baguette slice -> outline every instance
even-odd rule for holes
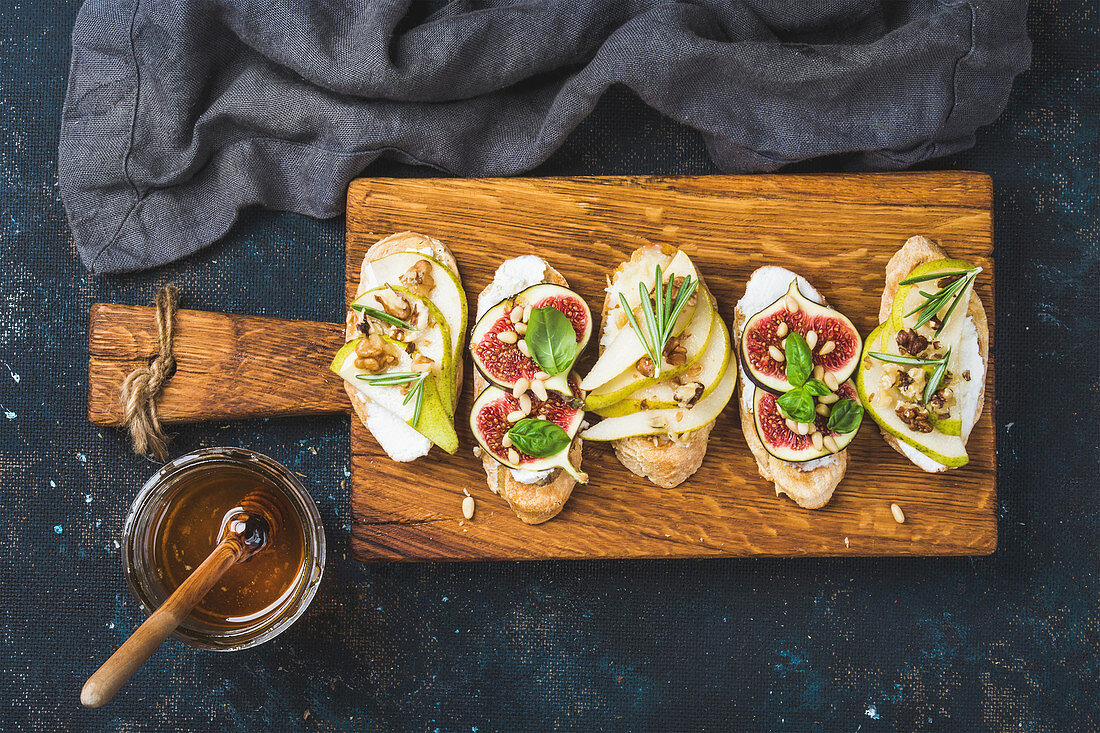
[[[766,480],[773,482],[777,496],[785,494],[799,506],[806,509],[818,509],[826,505],[846,473],[847,463],[847,449],[842,450],[833,455],[833,459],[811,470],[800,468],[800,464],[783,461],[768,453],[757,434],[753,415],[748,409],[742,395],[747,386],[751,391],[752,383],[746,375],[741,360],[737,359],[740,379],[738,401],[742,427],[746,442],[757,463],[759,474]],[[735,309],[734,330],[734,343],[739,345],[745,323],[755,313],[744,313],[739,303]],[[808,293],[800,287],[801,295],[827,306],[826,300],[818,293]],[[736,351],[740,346],[734,345]]]
[[[713,421],[702,428],[674,440],[652,435],[636,436],[610,441],[619,461],[631,472],[664,488],[674,488],[682,483],[700,468],[705,457],[711,432],[715,424]],[[676,249],[668,246],[648,245],[635,250],[628,261],[620,264],[609,278],[609,290],[619,277],[642,269],[652,273],[657,264],[666,265],[676,253]],[[602,316],[604,335],[600,340],[599,350],[601,354],[610,341],[606,336],[612,323],[612,311],[622,307],[608,292],[603,305]],[[700,296],[706,290],[705,284],[700,280]]]
[[[925,263],[950,257],[938,244],[923,236],[912,236],[892,257],[887,264],[885,285],[880,303],[879,322],[884,322],[889,318],[900,283],[914,268]],[[969,299],[967,314],[973,321],[978,338],[979,351],[983,363],[988,371],[989,328],[987,315],[978,295],[974,292]],[[882,434],[885,442],[904,456],[913,460],[906,452],[898,438],[883,430]],[[932,473],[945,472],[949,467],[928,459],[925,465],[913,461],[921,469]],[[972,423],[976,423],[984,408],[984,378]],[[969,435],[962,436],[965,445]]]
[[[360,279],[356,292],[356,298],[370,287],[370,263],[392,254],[403,252],[416,252],[432,257],[458,276],[458,265],[451,251],[440,241],[425,235],[407,231],[390,235],[377,242],[368,249],[361,266]],[[410,427],[407,434],[398,426],[389,426],[402,433],[395,440],[407,443],[400,452],[393,448],[393,440],[374,435],[382,447],[393,460],[407,462],[427,454],[431,447],[431,442]],[[358,418],[370,429],[371,404],[361,392],[345,382],[344,387]],[[358,327],[361,318],[356,311],[348,309],[345,326],[345,340],[350,341],[359,336]],[[463,365],[461,359],[455,359],[455,379],[461,385]]]
[[[538,524],[548,521],[560,513],[576,485],[576,480],[562,468],[553,469],[542,481],[528,484],[515,479],[509,468],[499,463],[486,453],[481,451],[482,464],[490,490],[504,498],[520,520],[527,524]],[[544,261],[545,269],[542,282],[568,287],[568,282],[559,272]],[[483,296],[491,292],[494,298],[506,298],[535,283],[528,283],[511,292],[502,292],[494,279],[482,292]],[[577,435],[570,446],[569,459],[576,468],[580,469],[582,456],[582,439]],[[489,384],[476,368],[473,373],[473,396],[479,395]],[[479,304],[478,315],[496,303],[487,303],[483,309]]]

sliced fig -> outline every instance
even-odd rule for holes
[[[746,374],[759,388],[779,395],[792,387],[786,378],[786,361],[773,358],[772,347],[783,353],[783,340],[789,332],[798,332],[811,344],[813,366],[821,366],[825,373],[832,373],[838,382],[848,380],[858,366],[863,343],[858,331],[847,317],[835,310],[809,300],[800,293],[795,278],[785,294],[763,310],[747,318],[742,334],[739,355]]]
[[[583,401],[581,397],[569,398],[558,392],[550,392],[543,401],[529,392],[523,396],[530,399],[531,409],[526,417],[551,421],[565,431],[570,441],[560,452],[552,456],[541,457],[525,454],[516,447],[504,445],[504,439],[516,421],[507,419],[516,412],[522,412],[520,399],[507,390],[491,385],[482,391],[471,408],[470,424],[474,436],[483,450],[500,463],[511,468],[535,471],[561,467],[579,482],[586,483],[588,478],[569,462],[569,449],[584,419]],[[571,389],[580,395],[579,378],[573,373],[570,377]]]
[[[842,434],[827,429],[828,417],[816,414],[812,429],[806,434],[801,434],[789,426],[777,403],[777,395],[756,387],[754,395],[754,420],[757,434],[768,453],[781,460],[793,463],[810,461],[844,449],[854,438],[858,430]],[[839,385],[835,394],[839,397],[858,400],[858,395],[854,384],[849,380]],[[823,444],[821,448],[815,447],[812,436],[813,432],[820,432],[823,437],[831,437],[836,446],[835,452]]]
[[[576,355],[580,354],[589,340],[592,329],[592,316],[587,304],[578,294],[566,288],[551,284],[539,284],[530,287],[490,308],[476,323],[472,332],[470,346],[475,366],[489,382],[509,390],[521,379],[532,380],[538,372],[550,373],[537,362],[519,331],[525,330],[532,309],[551,307],[565,315],[573,326],[576,342]],[[570,395],[572,390],[568,376],[572,367],[572,363],[543,381],[547,389]]]

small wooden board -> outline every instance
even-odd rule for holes
[[[786,266],[806,276],[865,334],[875,327],[886,262],[910,235],[923,234],[940,241],[950,254],[987,268],[977,287],[993,323],[991,184],[981,173],[936,173],[787,176],[622,177],[515,179],[359,179],[350,186],[347,210],[347,296],[354,297],[364,252],[380,236],[409,229],[439,238],[455,252],[473,313],[477,296],[504,258],[536,253],[558,268],[598,314],[602,303],[605,274],[641,245],[662,242],[685,249],[707,279],[727,323],[753,269],[766,264]],[[560,516],[538,527],[521,524],[503,500],[489,492],[465,417],[471,399],[470,362],[458,410],[461,447],[456,457],[433,450],[430,459],[404,465],[388,460],[363,425],[352,419],[352,548],[363,560],[438,560],[701,557],[764,555],[974,555],[991,553],[997,546],[993,369],[988,375],[985,410],[969,441],[971,461],[966,468],[939,475],[925,474],[888,447],[869,418],[850,449],[849,473],[827,508],[810,512],[774,495],[771,484],[760,478],[741,432],[736,404],[731,403],[712,434],[708,455],[700,471],[677,489],[661,489],[622,468],[609,445],[586,443],[584,461],[591,483],[578,487]],[[461,519],[463,489],[476,497],[477,513],[472,522]],[[896,524],[888,507],[896,501],[905,511],[907,522]],[[594,359],[595,348],[589,348],[583,367]]]
[[[908,236],[921,233],[940,241],[949,253],[987,268],[977,284],[993,328],[991,185],[982,174],[947,172],[812,176],[617,177],[520,179],[363,179],[352,183],[348,199],[347,295],[353,297],[364,252],[376,239],[396,231],[415,230],[440,238],[456,253],[471,307],[503,258],[536,253],[557,267],[599,313],[606,273],[639,246],[653,242],[684,247],[703,272],[727,322],[752,270],[764,264],[784,265],[805,275],[866,334],[875,326],[886,261]],[[542,526],[525,526],[487,487],[465,418],[471,397],[469,360],[459,411],[460,452],[405,464],[391,462],[356,418],[351,421],[352,550],[362,560],[431,560],[700,557],[764,555],[979,555],[997,547],[993,367],[987,377],[985,410],[970,439],[971,464],[942,475],[926,475],[885,445],[870,419],[851,446],[848,475],[827,508],[810,512],[774,495],[770,484],[759,477],[741,432],[735,404],[719,419],[703,469],[675,490],[660,489],[626,471],[607,445],[586,443],[584,465],[592,483],[578,487],[561,515]],[[341,382],[326,370],[332,354],[343,341],[343,325],[183,310],[178,316],[174,351],[178,366],[157,403],[166,423],[349,411]],[[89,420],[100,425],[120,425],[119,386],[127,373],[149,362],[158,350],[154,309],[96,303],[89,324]],[[461,519],[463,489],[477,498],[477,514],[471,522]],[[903,507],[908,521],[897,525],[888,508],[894,501]],[[596,358],[590,347],[581,368]]]

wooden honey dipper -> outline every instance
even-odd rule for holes
[[[222,519],[218,544],[192,574],[134,632],[98,670],[89,677],[81,691],[81,703],[87,708],[97,708],[107,703],[169,635],[176,629],[208,592],[232,566],[251,557],[268,546],[284,519],[279,505],[267,487],[258,487],[243,498],[238,506],[228,511]]]

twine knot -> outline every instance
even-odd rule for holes
[[[175,373],[176,365],[173,349],[175,322],[178,309],[178,290],[174,284],[168,284],[159,290],[156,296],[156,311],[159,345],[158,353],[147,366],[136,369],[127,376],[121,385],[120,398],[123,407],[125,424],[130,435],[133,449],[138,454],[154,457],[162,462],[168,459],[167,445],[169,438],[165,434],[158,415],[157,398],[166,382]]]

